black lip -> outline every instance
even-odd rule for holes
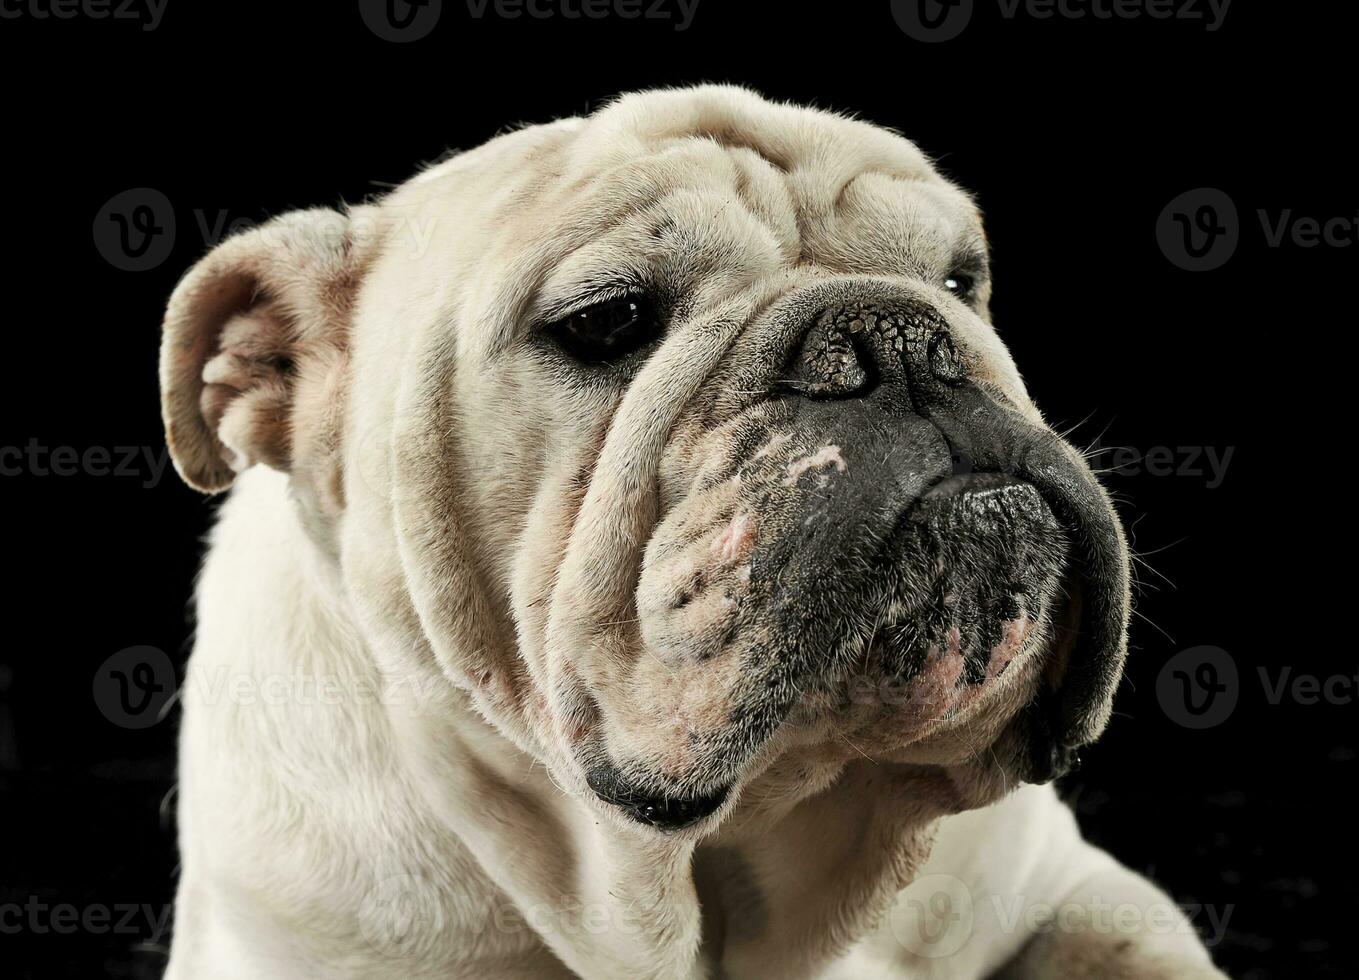
[[[881,624],[874,630],[879,668],[903,682],[918,674],[933,649],[944,649],[955,634],[963,659],[963,682],[976,686],[986,679],[992,652],[1002,640],[1004,624],[1025,615],[1042,621],[1058,597],[1070,549],[1069,537],[1036,487],[1014,475],[999,471],[975,471],[938,479],[899,517],[883,554],[898,577],[897,584],[880,603],[901,606],[909,611],[897,624]]]
[[[1060,684],[1044,692],[1025,710],[1032,715],[1041,700],[1048,717],[1034,723],[1034,744],[1043,746],[1033,763],[1034,773],[1021,775],[1029,781],[1043,781],[1055,771],[1050,761],[1075,758],[1075,750],[1095,740],[1107,720],[1126,656],[1126,630],[1130,613],[1127,559],[1121,529],[1110,503],[1077,453],[1053,432],[1036,428],[1017,414],[1003,401],[972,384],[955,390],[946,411],[931,411],[928,416],[951,446],[956,466],[960,458],[973,470],[1004,470],[1033,486],[1072,540],[1070,591],[1080,597],[1077,620],[1068,630],[1072,646],[1064,653]],[[969,432],[986,432],[986,439],[968,439]]]
[[[965,494],[985,493],[1002,490],[1015,486],[1028,486],[1028,484],[1005,472],[978,470],[942,477],[927,488],[921,500]]]
[[[730,787],[726,786],[707,794],[685,797],[652,794],[629,786],[615,769],[607,765],[600,765],[587,772],[587,784],[602,801],[620,808],[625,815],[637,822],[666,831],[675,831],[694,824],[715,812],[726,800]]]

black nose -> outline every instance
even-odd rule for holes
[[[812,321],[790,365],[787,384],[801,394],[814,399],[845,399],[865,396],[884,386],[898,389],[915,410],[922,413],[945,396],[946,391],[966,380],[966,369],[947,324],[935,308],[923,302],[894,305],[855,303],[823,309]]]

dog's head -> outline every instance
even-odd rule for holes
[[[590,117],[520,130],[428,170],[378,203],[349,211],[296,214],[222,244],[184,280],[169,305],[162,366],[166,423],[179,471],[195,486],[217,492],[254,461],[288,472],[316,546],[334,559],[386,669],[435,669],[583,800],[662,828],[704,827],[739,804],[774,806],[828,785],[852,758],[947,772],[959,806],[975,805],[1015,779],[1048,780],[1104,727],[1125,654],[1127,553],[1115,514],[1078,453],[1045,425],[988,318],[988,250],[976,206],[905,139],[858,121],[765,101],[740,89],[706,88],[629,96]]]

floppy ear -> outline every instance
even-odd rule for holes
[[[183,278],[169,301],[163,328],[160,365],[163,422],[175,467],[188,484],[209,494],[228,488],[237,474],[258,462],[289,474],[323,506],[341,507],[338,456],[351,310],[369,251],[356,241],[353,215],[317,209],[290,213],[220,244]]]

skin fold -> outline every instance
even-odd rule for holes
[[[221,244],[184,277],[166,309],[160,374],[168,442],[182,478],[225,499],[197,590],[198,632],[182,695],[180,819],[183,864],[169,977],[602,978],[1221,976],[1168,896],[1086,843],[1047,784],[1105,727],[1126,651],[1127,553],[1118,519],[1078,453],[1048,428],[989,319],[986,241],[975,204],[903,137],[854,119],[767,101],[741,88],[703,87],[628,95],[591,116],[515,130],[430,168],[378,201],[345,211],[297,211]],[[636,306],[642,339],[592,357],[592,325]],[[1130,905],[1129,925],[1103,927],[1105,904]],[[1024,911],[1066,908],[1058,929]]]

